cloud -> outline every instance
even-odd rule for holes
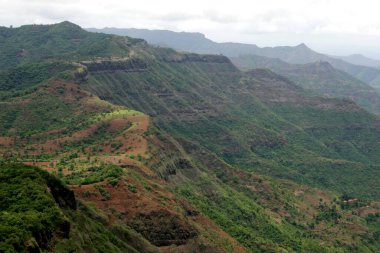
[[[206,34],[213,39],[219,40],[255,42],[264,35],[277,34],[283,34],[278,43],[290,42],[285,37],[301,38],[295,35],[307,35],[314,38],[335,35],[368,36],[373,41],[380,42],[380,16],[377,12],[380,8],[380,2],[369,0],[264,0],[237,0],[231,1],[209,0],[176,1],[172,0],[142,0],[136,1],[100,0],[0,0],[0,25],[7,26],[11,25],[16,26],[33,23],[54,23],[66,20],[74,22],[84,27],[129,27],[159,29],[168,29],[178,31],[201,32]],[[364,48],[377,43],[361,41]]]
[[[195,0],[185,2],[164,0],[158,1],[141,0],[132,2],[112,0],[103,1],[97,0],[88,1],[78,0],[0,0],[0,21],[2,25],[19,25],[36,21],[44,23],[71,20],[86,26],[107,26],[124,27],[128,26],[139,27],[143,24],[154,27],[164,25],[178,28],[195,27],[189,23],[199,24],[201,20],[211,25],[206,26],[221,31],[225,31],[224,25],[232,24],[239,30],[251,33],[274,32],[312,33],[346,33],[379,35],[378,25],[380,21],[377,11],[380,4],[370,0],[353,1],[333,0],[271,0],[261,1],[255,0],[247,1],[243,0],[221,1],[211,0],[207,1]]]
[[[205,10],[204,12],[203,10],[203,15],[202,15],[204,19],[207,19],[211,21],[223,24],[228,23],[235,23],[240,21],[238,17],[235,15],[228,14],[226,13],[222,13],[215,10]]]

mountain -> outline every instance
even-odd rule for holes
[[[355,65],[359,65],[371,67],[376,68],[380,68],[380,60],[377,60],[369,58],[359,54],[352,54],[354,55],[344,56],[332,56],[332,57],[344,60],[345,61]]]
[[[345,72],[335,69],[332,65],[327,62],[317,62],[305,64],[290,64],[282,60],[266,57],[254,55],[247,55],[238,57],[231,58],[232,62],[242,70],[248,70],[258,68],[267,68],[288,78],[300,86],[308,90],[331,97],[344,98],[352,100],[369,111],[379,115],[380,113],[380,95],[376,89],[361,81],[354,78]]]
[[[216,43],[206,38],[203,34],[195,33],[189,33],[183,32],[179,33],[168,31],[140,29],[105,28],[101,29],[92,28],[87,31],[115,34],[125,36],[133,36],[147,40],[147,42],[152,44],[170,47],[178,50],[203,54],[222,54],[228,57],[237,57],[241,55],[256,55],[274,58],[278,58],[292,64],[304,64],[319,61],[324,61],[328,62],[337,69],[344,71],[362,81],[376,88],[380,88],[380,69],[372,67],[355,65],[342,60],[315,52],[303,44],[293,47],[288,46],[274,47],[267,47],[261,48],[255,45],[239,43]]]
[[[169,47],[177,50],[197,53],[202,54],[222,54],[228,56],[234,56],[242,54],[249,54],[251,51],[259,49],[256,45],[252,45],[236,43],[220,43],[220,44],[206,38],[204,34],[198,33],[176,32],[165,30],[159,30],[137,29],[133,28],[129,29],[109,28],[99,29],[93,28],[89,28],[88,31],[93,32],[119,35],[124,36],[130,36],[136,38],[141,38],[154,45],[159,45],[165,47]]]
[[[317,156],[368,163],[378,163],[374,149],[370,154],[361,149],[356,139],[347,140],[350,144],[344,149],[334,141],[338,136],[360,136],[360,131],[364,131],[360,142],[366,139],[364,132],[370,131],[369,142],[377,139],[378,118],[365,112],[353,103],[348,101],[333,100],[309,96],[303,90],[299,90],[293,104],[286,99],[272,98],[279,103],[273,108],[267,108],[266,97],[261,98],[253,88],[257,79],[262,77],[245,77],[227,60],[221,64],[219,60],[201,63],[190,61],[185,61],[180,63],[159,62],[149,67],[149,71],[130,73],[91,72],[87,89],[104,99],[136,109],[154,117],[158,125],[178,137],[185,137],[203,146],[221,157],[230,164],[249,170],[258,170],[268,174],[299,180],[311,180],[318,184],[314,174],[300,173],[298,161],[294,164],[288,160],[297,159],[294,155],[301,152],[315,157],[309,161],[318,161]],[[270,90],[269,83],[285,85],[282,92],[274,90],[275,94],[279,96],[288,92],[294,94],[293,90],[288,91],[288,87],[296,87],[280,77],[269,81],[265,77],[256,86]],[[326,130],[332,127],[340,132],[337,136],[317,135],[308,131],[314,128],[314,124]],[[360,120],[373,122],[366,127],[357,129],[354,125],[360,124]],[[330,175],[324,185],[328,184],[334,188],[339,186]],[[292,112],[299,118],[288,120],[285,116]],[[274,112],[279,108],[288,108],[289,112]],[[271,145],[279,145],[279,149],[270,150]],[[284,167],[283,154],[288,157]],[[305,111],[298,111],[303,106]],[[341,115],[335,118],[334,113]],[[325,140],[318,139],[329,137]],[[310,167],[321,165],[314,164]],[[312,114],[316,118],[310,118]]]
[[[75,236],[74,230],[65,238],[55,237],[62,252],[86,250],[82,242],[98,242],[86,251],[123,252],[119,239],[138,251],[147,252],[133,244],[128,244],[128,233],[117,232],[135,230],[135,236],[146,238],[139,244],[163,252],[374,252],[379,250],[379,178],[380,120],[351,101],[321,97],[307,91],[285,78],[268,70],[255,70],[244,73],[237,69],[228,58],[218,55],[201,55],[177,52],[171,49],[151,47],[144,41],[111,35],[91,34],[93,42],[88,48],[95,56],[73,53],[69,50],[44,59],[37,53],[29,60],[21,61],[1,70],[0,152],[4,166],[0,168],[2,179],[2,201],[14,196],[21,198],[28,195],[12,195],[15,189],[30,182],[29,177],[36,179],[40,194],[48,198],[53,211],[58,208],[43,180],[30,171],[18,180],[19,171],[9,163],[21,163],[37,166],[55,176],[73,192],[76,200],[99,213],[90,217],[104,224],[95,231],[85,229],[82,235]],[[53,29],[75,37],[74,26],[64,23],[44,27],[31,40],[36,39]],[[1,214],[11,221],[20,214],[29,214],[28,209],[40,211],[39,204],[26,209],[11,207]],[[0,235],[15,238],[18,234],[0,225]],[[75,228],[85,218],[75,213],[69,222]],[[22,29],[28,34],[31,27],[16,28],[14,40],[19,36],[26,37]],[[62,48],[68,48],[72,41],[71,36],[61,40]],[[24,48],[31,43],[19,40],[14,49]],[[56,35],[37,47],[46,47],[60,35]],[[23,229],[24,223],[11,223],[11,229]],[[112,231],[111,235],[98,237],[97,231]],[[27,237],[20,237],[21,244],[28,245],[30,232]],[[102,41],[105,52],[99,49],[97,41]],[[1,211],[11,202],[1,202]],[[14,244],[8,242],[7,247],[16,250]],[[28,198],[24,202],[39,203]]]
[[[55,60],[68,58],[73,59],[93,59],[97,57],[111,57],[115,55],[119,57],[125,56],[127,52],[126,48],[130,42],[134,44],[135,40],[125,41],[125,38],[114,38],[104,35],[96,35],[86,32],[77,25],[68,22],[64,22],[59,26],[30,25],[12,29],[1,27],[0,32],[0,60],[2,69],[14,67],[20,64],[34,62],[42,60]]]

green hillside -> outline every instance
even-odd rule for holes
[[[379,119],[361,109],[351,102],[317,97],[309,95],[284,79],[274,74],[267,80],[267,72],[258,72],[248,77],[242,74],[230,63],[209,63],[187,62],[179,63],[158,62],[146,72],[98,72],[90,73],[86,88],[105,99],[137,109],[153,116],[157,124],[176,137],[191,139],[220,157],[230,164],[251,171],[260,171],[266,174],[289,178],[341,191],[355,192],[376,198],[379,194],[373,187],[376,183],[377,166],[378,162]],[[346,183],[359,177],[362,184],[346,187]],[[281,99],[281,95],[287,96],[286,92],[294,96],[294,103],[288,103],[287,98]],[[354,173],[341,173],[341,170],[349,171],[358,166],[364,169]],[[323,133],[316,135],[318,130],[327,132],[334,129],[327,138]],[[336,181],[336,177],[341,177],[341,183]],[[277,103],[266,103],[273,100]],[[316,172],[321,178],[315,177]]]
[[[0,190],[0,205],[1,209],[0,218],[1,222],[0,231],[0,252],[132,252],[160,252],[130,228],[122,224],[111,226],[105,216],[93,207],[77,202],[72,191],[62,184],[59,180],[48,173],[35,167],[14,164],[14,165],[0,165],[0,177],[1,181]]]
[[[63,60],[68,59],[72,60],[81,59],[96,59],[96,57],[110,57],[114,56],[123,57],[128,55],[128,48],[135,43],[140,42],[142,40],[128,39],[125,37],[118,37],[102,34],[95,34],[86,32],[78,26],[69,22],[61,22],[63,23],[52,25],[28,25],[17,28],[10,28],[0,27],[0,69],[8,69],[26,63],[35,63],[35,61],[46,60],[50,61],[55,60]]]
[[[0,117],[0,157],[4,165],[0,168],[2,197],[0,234],[6,243],[0,247],[20,251],[30,246],[45,251],[69,252],[295,252],[376,252],[379,248],[379,161],[380,119],[350,101],[326,98],[311,94],[283,77],[268,70],[240,71],[224,56],[179,53],[169,49],[151,47],[144,42],[122,37],[88,33],[72,24],[65,22],[57,25],[39,27],[34,37],[28,35],[35,26],[22,27],[11,39],[19,41],[18,47],[23,48],[50,30],[64,31],[50,37],[52,42],[59,40],[56,50],[64,53],[45,58],[36,50],[36,55],[1,71],[0,86],[4,95]],[[91,56],[71,48],[72,38],[63,36],[77,33],[95,42],[86,48],[95,54]],[[54,198],[55,188],[63,189],[77,208],[63,206],[67,197]],[[10,192],[30,190],[39,196],[36,201],[30,200],[35,195],[11,195]],[[13,222],[30,213],[31,222]],[[39,166],[43,171],[27,166],[9,164],[15,162]],[[61,223],[70,224],[70,230],[62,234]],[[18,36],[32,38],[24,44]],[[101,40],[105,43],[102,50],[96,46]],[[48,236],[41,242],[40,233]],[[25,202],[33,205],[19,207]]]

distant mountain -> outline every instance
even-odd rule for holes
[[[335,58],[341,59],[352,64],[366,66],[376,68],[380,68],[380,60],[377,60],[369,58],[359,54],[352,54],[354,55],[344,56],[331,56]]]
[[[364,108],[379,115],[380,113],[380,96],[377,90],[369,85],[355,78],[343,71],[335,69],[329,62],[321,61],[305,64],[291,64],[278,59],[254,55],[246,55],[237,57],[231,58],[232,62],[241,69],[246,71],[251,69],[260,68],[267,68],[290,79],[298,85],[306,89],[314,91],[317,93],[333,97],[351,99]]]
[[[97,32],[127,36],[145,39],[149,43],[157,45],[170,47],[181,51],[185,51],[203,54],[222,54],[228,57],[236,57],[242,55],[247,55],[252,54],[274,58],[278,58],[289,63],[296,64],[304,64],[319,61],[324,61],[328,62],[333,66],[348,73],[362,81],[367,83],[374,87],[380,87],[380,69],[366,66],[355,65],[346,61],[315,52],[303,44],[293,47],[289,46],[273,47],[267,47],[261,48],[253,44],[233,43],[218,43],[208,39],[203,34],[197,33],[175,32],[164,30],[131,29],[109,28],[98,29],[92,28],[87,30],[93,32]]]

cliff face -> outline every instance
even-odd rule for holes
[[[140,252],[159,253],[158,249],[150,244],[135,232],[125,225],[114,225],[100,212],[77,201],[72,190],[63,185],[61,181],[47,172],[31,166],[15,164],[0,165],[0,197],[0,205],[1,209],[0,218],[1,222],[0,235],[0,252],[7,252],[72,252],[83,252],[83,247],[92,252],[101,249],[106,251],[129,252],[135,253]],[[78,238],[87,238],[87,240],[78,240]]]
[[[77,204],[74,193],[72,190],[65,186],[56,178],[45,172],[44,172],[47,185],[55,201],[59,206],[60,208],[76,210],[77,208]]]
[[[165,62],[170,62],[185,63],[195,62],[214,63],[231,63],[229,59],[227,57],[220,55],[205,55],[193,54],[189,53],[185,54],[176,53],[171,55],[165,56],[161,59]]]
[[[142,71],[146,70],[148,66],[146,62],[140,59],[134,58],[128,58],[124,59],[103,60],[91,61],[82,61],[81,64],[87,67],[88,71],[92,72],[107,71],[116,71],[120,70],[127,71]]]

